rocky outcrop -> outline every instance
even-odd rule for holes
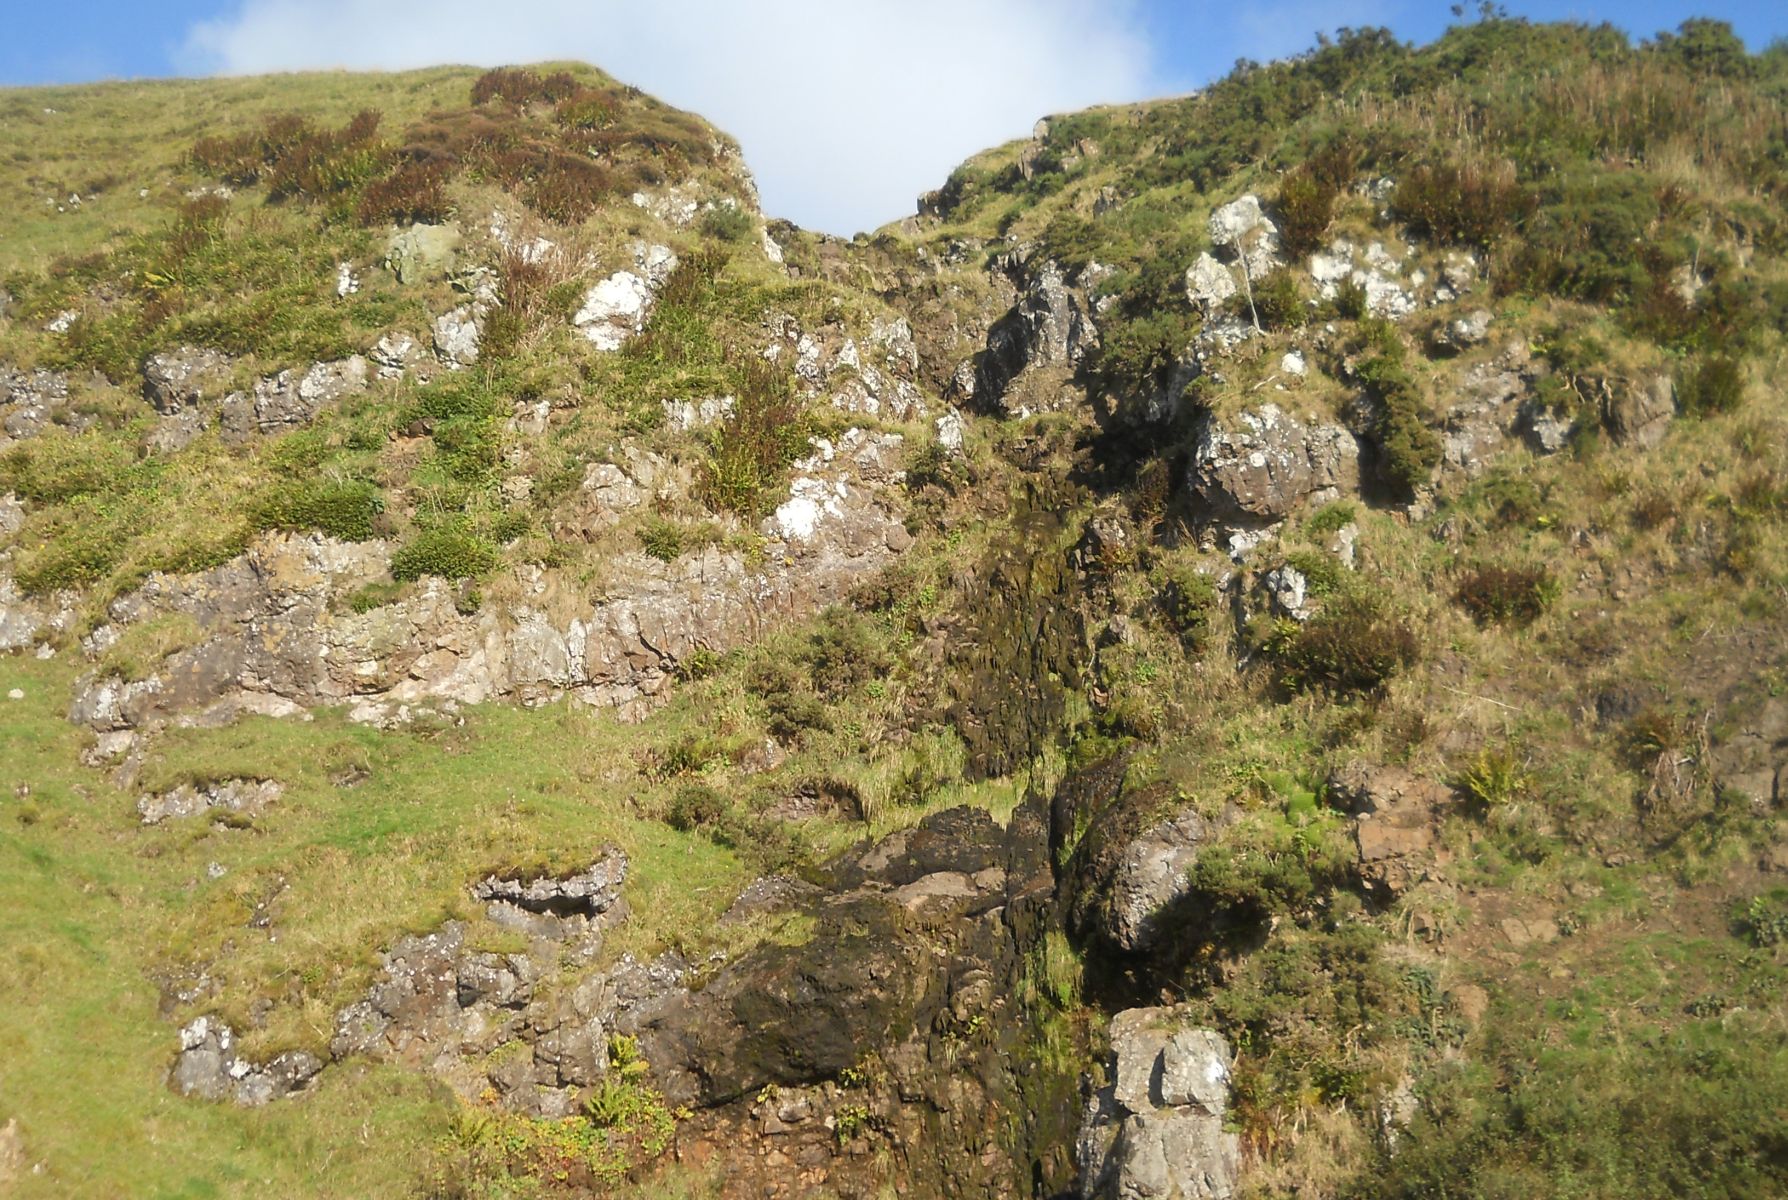
[[[324,1064],[316,1056],[301,1051],[287,1052],[259,1065],[239,1055],[234,1030],[213,1016],[200,1017],[184,1027],[180,1033],[181,1048],[170,1074],[170,1086],[185,1097],[213,1101],[228,1100],[245,1107],[259,1106],[304,1091],[320,1073]]]
[[[1645,449],[1653,448],[1665,438],[1676,411],[1675,383],[1669,374],[1661,373],[1641,381],[1623,381],[1609,393],[1603,404],[1603,419],[1614,440],[1623,445],[1633,445]]]
[[[1209,413],[1201,415],[1196,428],[1189,483],[1215,520],[1247,529],[1275,524],[1302,510],[1354,491],[1360,482],[1359,445],[1353,434],[1342,426],[1301,422],[1270,403],[1226,422]]]
[[[1338,239],[1323,252],[1312,255],[1308,267],[1322,298],[1332,300],[1338,296],[1344,283],[1361,290],[1367,314],[1400,321],[1422,306],[1421,291],[1428,282],[1427,275],[1418,269],[1406,270],[1405,260],[1392,252],[1381,242],[1373,242],[1362,248],[1345,239]]]
[[[1081,402],[1082,395],[1072,384],[1074,374],[1098,344],[1099,337],[1083,276],[1070,281],[1061,267],[1052,260],[1021,259],[1013,255],[1002,265],[1020,291],[1016,306],[989,329],[985,350],[976,358],[972,396],[985,411],[1012,416],[1065,408]]]
[[[1495,358],[1466,367],[1453,390],[1454,401],[1446,411],[1441,430],[1443,470],[1475,478],[1526,429],[1532,430],[1532,362],[1525,343],[1515,343]]]
[[[1400,767],[1353,763],[1341,769],[1329,778],[1329,800],[1354,815],[1358,860],[1357,873],[1364,888],[1384,899],[1395,898],[1429,875],[1435,865],[1438,841],[1435,831],[1438,818],[1452,806],[1453,792],[1444,783],[1418,776]]]
[[[1095,945],[1126,955],[1161,949],[1165,958],[1174,956],[1166,942],[1197,942],[1205,932],[1200,913],[1184,911],[1193,894],[1189,871],[1204,848],[1225,823],[1226,817],[1209,818],[1195,810],[1168,784],[1131,790],[1123,785],[1126,760],[1120,757],[1088,768],[1063,781],[1056,802],[1072,811],[1058,812],[1057,824],[1068,822],[1086,828],[1066,867],[1065,915],[1069,929]]]
[[[393,234],[387,246],[385,264],[401,284],[413,285],[430,278],[447,274],[454,266],[462,240],[459,230],[455,226],[418,224]]]
[[[711,546],[668,563],[634,552],[611,560],[605,590],[578,615],[551,620],[533,602],[463,614],[454,583],[429,577],[404,599],[355,613],[345,600],[369,584],[389,582],[389,548],[382,542],[347,544],[316,535],[264,534],[244,555],[206,573],[155,577],[110,607],[111,632],[166,613],[191,616],[204,636],[147,678],[128,682],[98,674],[81,683],[71,710],[72,719],[97,730],[121,730],[210,713],[220,721],[243,705],[288,712],[324,704],[353,704],[356,719],[385,723],[396,707],[430,701],[473,703],[506,696],[533,703],[570,693],[584,701],[641,716],[672,683],[678,663],[698,648],[725,650],[840,600],[865,576],[885,566],[912,541],[897,513],[902,437],[851,429],[795,465],[790,497],[764,522],[765,554],[755,562],[733,549]],[[543,570],[523,567],[525,593],[544,597],[550,584]],[[619,500],[624,474],[609,497]]]
[[[68,378],[61,373],[42,369],[25,372],[0,367],[0,450],[14,441],[36,436],[53,423],[70,420]],[[75,419],[71,424],[80,425],[86,423]]]
[[[770,337],[763,353],[768,361],[789,363],[801,393],[810,399],[822,400],[841,412],[906,420],[922,417],[927,411],[926,398],[915,380],[921,367],[912,327],[905,318],[874,318],[866,329],[853,329],[836,320],[809,331],[792,316],[776,315],[769,318]]]
[[[1080,1178],[1079,1195],[1086,1200],[1227,1200],[1236,1193],[1240,1168],[1239,1138],[1224,1128],[1230,1093],[1231,1052],[1226,1042],[1212,1030],[1193,1028],[1182,1009],[1128,1009],[1112,1019],[1110,1030],[1109,1082],[1089,1099],[1077,1145]]]
[[[614,352],[644,329],[659,290],[677,266],[677,257],[667,246],[636,244],[633,248],[633,269],[617,271],[591,287],[586,293],[581,306],[572,319],[573,324],[599,351]]]
[[[168,792],[139,798],[137,808],[144,824],[157,824],[167,820],[213,813],[225,819],[252,819],[280,797],[284,789],[273,781],[232,779],[202,785],[184,784]]]

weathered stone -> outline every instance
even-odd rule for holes
[[[1239,1138],[1223,1128],[1229,1096],[1229,1047],[1216,1032],[1183,1027],[1184,1014],[1174,1009],[1134,1009],[1119,1013],[1111,1022],[1110,1084],[1089,1098],[1075,1147],[1081,1174],[1079,1194],[1087,1200],[1226,1200],[1235,1193],[1240,1166]]]
[[[1258,196],[1246,194],[1214,210],[1209,222],[1209,233],[1212,244],[1220,249],[1226,249],[1241,263],[1252,278],[1258,280],[1280,265],[1277,226],[1263,213]]]
[[[1145,952],[1160,940],[1168,927],[1188,917],[1175,911],[1192,892],[1190,870],[1216,826],[1162,786],[1135,791],[1121,789],[1121,774],[1114,794],[1108,798],[1088,797],[1092,809],[1079,819],[1089,824],[1066,870],[1072,882],[1066,911],[1070,927],[1121,952]]]
[[[1616,443],[1650,449],[1657,445],[1666,435],[1676,410],[1675,383],[1668,373],[1659,373],[1641,382],[1622,382],[1604,402],[1604,420]]]
[[[155,824],[169,819],[188,817],[215,810],[246,817],[256,816],[283,793],[283,788],[277,783],[270,781],[232,779],[200,786],[184,784],[167,793],[142,796],[137,803],[143,824]]]
[[[1201,253],[1186,273],[1186,290],[1189,301],[1208,316],[1216,312],[1237,293],[1238,287],[1231,269],[1208,253]]]
[[[483,309],[476,304],[460,306],[437,318],[432,327],[433,346],[440,358],[451,366],[468,366],[478,362],[483,331]]]
[[[260,1106],[304,1090],[321,1073],[323,1061],[305,1052],[287,1052],[263,1064],[256,1064],[237,1055],[234,1032],[218,1018],[207,1016],[196,1019],[181,1030],[181,1048],[170,1075],[170,1085],[181,1094],[193,1098],[214,1101],[230,1100],[244,1107]]]
[[[1352,433],[1338,425],[1306,425],[1270,404],[1241,414],[1233,427],[1227,427],[1208,414],[1202,417],[1196,430],[1190,483],[1219,519],[1278,522],[1309,504],[1325,502],[1357,487],[1359,479],[1359,447]]]
[[[228,386],[232,364],[230,357],[213,349],[188,346],[169,352],[149,356],[143,367],[145,397],[163,415],[173,415],[205,403],[221,399]]]
[[[399,282],[407,285],[419,283],[427,279],[443,277],[453,269],[463,239],[458,229],[450,225],[434,225],[418,224],[393,234],[388,244],[385,262]]]
[[[998,404],[1004,412],[1016,415],[1026,410],[1063,407],[1075,397],[1062,385],[1028,398],[1008,396],[1016,379],[1030,370],[1050,369],[1069,375],[1098,344],[1098,333],[1083,294],[1070,286],[1060,266],[1052,261],[1008,263],[1008,269],[1018,281],[1020,292],[1017,305],[989,330],[985,351],[979,357],[973,396],[983,404]]]

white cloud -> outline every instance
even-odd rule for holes
[[[847,234],[906,215],[919,192],[938,185],[970,153],[1024,134],[1039,115],[1141,96],[1150,74],[1149,52],[1130,0],[617,0],[246,0],[235,14],[194,26],[185,43],[189,66],[232,74],[306,68],[404,68],[452,62],[492,65],[559,59],[585,59],[679,107],[696,111],[738,138],[759,181],[766,209],[812,227]]]

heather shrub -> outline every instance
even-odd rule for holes
[[[1269,634],[1265,650],[1276,666],[1279,683],[1291,691],[1323,690],[1342,695],[1379,692],[1396,672],[1418,660],[1420,648],[1415,635],[1405,621],[1380,609],[1373,600],[1362,596],[1338,599],[1305,623],[1278,622]]]
[[[1504,163],[1492,168],[1444,163],[1413,167],[1398,183],[1392,198],[1392,211],[1417,233],[1443,243],[1469,246],[1484,250],[1492,249],[1514,231],[1533,203],[1515,179],[1513,165]]]
[[[1530,624],[1541,615],[1557,595],[1558,583],[1544,568],[1487,565],[1470,569],[1460,578],[1453,598],[1480,626],[1493,624],[1523,627]]]

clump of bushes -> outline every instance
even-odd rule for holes
[[[1423,390],[1409,367],[1403,342],[1389,322],[1371,321],[1365,331],[1368,354],[1358,365],[1358,374],[1376,404],[1369,432],[1378,452],[1377,472],[1384,482],[1406,493],[1426,484],[1442,456],[1441,440],[1424,419],[1427,403]]]
[[[1291,691],[1322,690],[1337,694],[1370,694],[1381,690],[1395,674],[1419,658],[1419,642],[1406,621],[1382,610],[1365,595],[1336,599],[1308,622],[1277,621],[1266,639],[1265,650],[1275,665],[1280,685]]]
[[[1219,612],[1217,586],[1209,575],[1188,568],[1164,572],[1158,581],[1158,601],[1168,625],[1189,649],[1201,650],[1210,644]]]
[[[1454,594],[1455,601],[1481,626],[1493,624],[1525,627],[1537,619],[1557,596],[1559,585],[1551,573],[1543,568],[1484,565],[1469,570],[1460,579]]]
[[[665,822],[678,832],[720,831],[731,814],[731,807],[723,796],[713,788],[699,784],[691,784],[678,789],[666,811]]]
[[[338,130],[318,128],[302,115],[290,112],[272,117],[259,130],[232,137],[208,136],[195,143],[187,158],[192,166],[238,187],[266,181],[270,198],[324,198],[351,191],[372,179],[385,165],[387,152],[377,137],[382,114],[370,108],[359,113]]]
[[[732,512],[748,519],[759,519],[771,511],[787,470],[808,448],[810,423],[797,398],[790,378],[771,363],[748,355],[732,363],[736,402],[732,413],[715,430],[698,484],[702,499],[713,509]]]
[[[1341,138],[1332,142],[1287,174],[1282,182],[1276,204],[1280,243],[1290,258],[1302,259],[1321,248],[1332,220],[1335,202],[1350,184],[1359,164],[1359,150],[1349,139]]]
[[[738,244],[746,242],[756,227],[753,218],[740,207],[725,204],[715,206],[704,213],[699,227],[702,234],[725,243]]]
[[[1685,415],[1701,417],[1734,411],[1743,400],[1744,380],[1742,362],[1732,355],[1716,353],[1706,356],[1683,370],[1677,382],[1677,397],[1679,408]]]
[[[1512,163],[1504,163],[1489,167],[1445,163],[1414,167],[1399,181],[1392,198],[1392,211],[1414,231],[1440,242],[1490,250],[1516,229],[1519,222],[1534,206],[1531,199],[1517,181]]]
[[[121,441],[95,433],[73,434],[57,430],[22,442],[0,455],[0,491],[11,491],[21,498],[41,504],[58,504],[86,495],[98,494],[116,489],[134,465],[134,457]]]
[[[390,173],[367,184],[361,193],[355,216],[364,225],[389,224],[439,223],[449,219],[453,210],[445,188],[450,175],[450,165],[443,160],[407,161]]]
[[[494,568],[500,559],[497,548],[487,539],[458,523],[440,525],[421,532],[392,555],[391,568],[394,578],[400,581],[415,580],[427,575],[453,580],[482,576]]]
[[[375,484],[356,480],[316,479],[283,483],[263,496],[254,509],[251,518],[256,529],[297,531],[314,530],[344,541],[365,541],[375,537],[375,522],[384,510],[383,496]]]
[[[580,83],[568,72],[557,72],[544,76],[529,69],[498,68],[488,71],[474,82],[469,96],[473,107],[484,105],[497,98],[520,107],[534,102],[557,103],[570,99],[580,91]]]

